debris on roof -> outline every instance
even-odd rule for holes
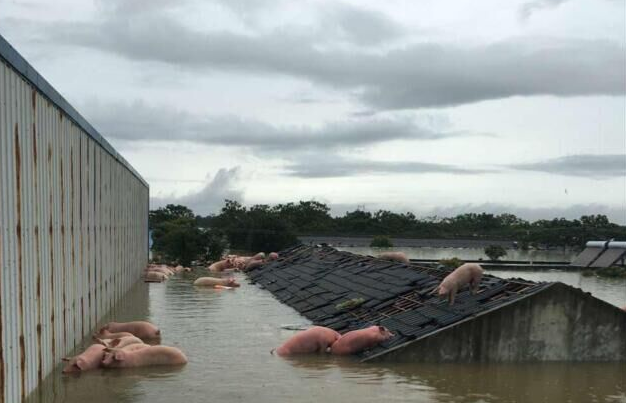
[[[447,299],[441,299],[432,292],[450,271],[445,269],[422,266],[412,263],[406,264],[340,251],[330,247],[297,246],[280,253],[281,258],[249,271],[248,275],[252,281],[273,293],[278,300],[290,306],[317,325],[331,328],[341,333],[374,325],[383,325],[397,335],[378,346],[361,354],[364,359],[425,336],[473,316],[477,316],[542,290],[554,283],[538,283],[520,279],[503,279],[487,274],[483,276],[478,294],[471,294],[468,287],[458,291],[454,305],[449,305]]]

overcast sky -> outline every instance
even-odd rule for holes
[[[227,197],[249,205],[314,199],[332,206],[333,215],[357,208],[411,211],[420,217],[484,211],[494,213],[511,212],[527,219],[562,217],[577,218],[584,214],[607,214],[613,222],[626,223],[626,0],[419,0],[353,1],[219,0],[0,0],[0,33],[77,108],[150,183],[152,208],[168,203],[184,203],[200,214],[217,212]]]

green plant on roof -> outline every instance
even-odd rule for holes
[[[345,310],[352,309],[360,305],[366,301],[362,298],[354,298],[347,300],[336,305],[334,307],[338,310]]]
[[[461,260],[456,257],[451,257],[453,258],[443,259],[439,260],[439,263],[447,268],[451,269],[455,269],[465,263]]]

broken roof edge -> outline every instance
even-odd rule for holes
[[[463,326],[467,323],[486,316],[489,314],[519,303],[524,300],[535,297],[550,289],[566,291],[570,293],[578,294],[582,298],[592,299],[593,303],[613,312],[624,314],[626,317],[626,313],[619,307],[595,296],[589,292],[562,282],[548,282],[544,283],[538,283],[539,287],[526,294],[521,295],[516,299],[508,301],[500,305],[467,317],[463,319],[419,337],[401,344],[391,347],[367,357],[363,357],[358,361],[363,362],[376,361],[387,355],[396,351],[404,349],[424,340],[451,330],[457,327]]]
[[[466,317],[458,321],[437,329],[412,340],[406,342],[367,357],[361,359],[360,362],[367,362],[388,354],[394,351],[408,347],[410,345],[432,336],[446,331],[480,317],[484,316],[513,304],[518,303],[523,300],[533,296],[548,289],[558,284],[560,284],[568,287],[572,287],[560,282],[548,282],[544,283],[536,283],[541,286],[526,294],[521,294],[519,298],[510,300],[502,304]]]

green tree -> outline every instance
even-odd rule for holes
[[[219,215],[213,219],[214,227],[224,233],[228,239],[231,248],[255,252],[262,251],[267,252],[281,250],[298,242],[291,224],[287,221],[282,219],[278,210],[267,205],[255,205],[248,208],[235,201],[227,200]]]
[[[382,236],[378,235],[380,236],[376,236],[371,240],[370,245],[370,247],[393,247],[393,245],[389,237],[387,236]]]
[[[152,248],[155,254],[165,260],[171,262],[175,261],[187,267],[194,259],[209,259],[214,260],[219,258],[227,245],[223,235],[219,232],[211,228],[199,228],[197,218],[189,208],[179,205],[168,204],[165,208],[160,208],[149,212],[150,227],[153,231],[152,236],[154,242]]]
[[[155,210],[151,210],[149,213],[149,228],[154,229],[160,224],[167,221],[171,221],[177,219],[194,219],[195,217],[193,211],[186,207],[181,205],[168,204],[163,208],[159,208]]]
[[[497,260],[501,257],[506,256],[507,252],[506,251],[502,246],[496,245],[488,245],[484,250],[485,255],[491,260]]]
[[[182,265],[187,266],[203,252],[205,246],[203,234],[195,224],[194,219],[184,218],[179,218],[161,222],[154,227],[153,237],[154,243],[152,249],[169,261],[176,261]]]

